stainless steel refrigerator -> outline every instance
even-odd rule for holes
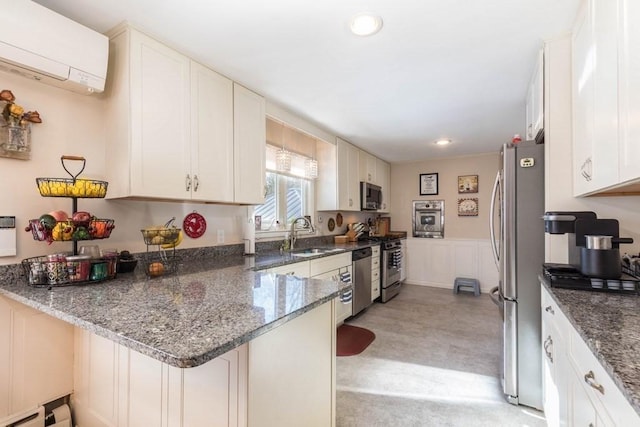
[[[542,219],[544,212],[544,146],[533,142],[524,142],[516,145],[505,144],[500,153],[500,168],[493,188],[490,221],[492,249],[499,272],[499,287],[493,291],[503,320],[503,343],[502,386],[508,402],[542,409],[541,353],[540,284],[538,278],[544,259],[544,223]]]

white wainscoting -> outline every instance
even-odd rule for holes
[[[406,283],[420,285],[447,288],[453,289],[453,284],[456,277],[474,278],[479,280],[482,292],[487,294],[490,289],[498,285],[499,275],[491,251],[490,241],[486,239],[445,239],[407,238],[406,268],[407,274]]]

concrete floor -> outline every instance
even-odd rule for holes
[[[486,294],[476,297],[470,292],[461,292],[455,296],[451,290],[410,285],[405,285],[397,297],[385,304],[376,303],[356,318],[346,323],[367,328],[377,334],[374,342],[360,355],[337,358],[337,427],[474,426],[523,426],[534,427],[546,425],[543,414],[531,408],[511,406],[503,398],[499,379],[501,322],[497,308]]]

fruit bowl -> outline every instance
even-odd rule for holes
[[[67,197],[90,198],[104,198],[107,192],[108,182],[95,180],[85,179],[57,178],[36,178],[36,182],[41,196],[46,197]]]
[[[149,228],[141,229],[141,231],[145,244],[150,245],[170,245],[176,243],[180,235],[181,228],[169,227],[153,227]]]

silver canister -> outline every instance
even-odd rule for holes
[[[585,235],[586,243],[586,249],[604,250],[608,250],[612,249],[612,242],[613,236],[601,235]]]

